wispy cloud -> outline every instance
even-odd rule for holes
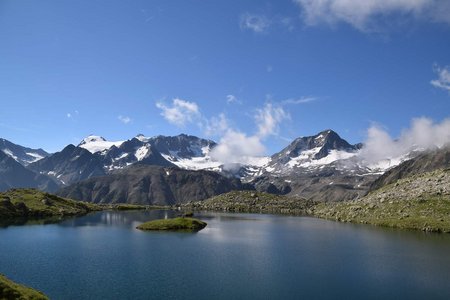
[[[242,102],[235,96],[231,94],[227,95],[226,98],[227,104],[231,104],[235,103],[238,104],[242,104]]]
[[[203,128],[204,126],[204,131],[207,136],[216,136],[223,135],[230,127],[229,122],[224,113],[220,113],[218,117],[212,117],[210,120],[206,119],[205,118]]]
[[[66,113],[66,117],[69,119],[74,118],[74,117],[79,115],[79,111],[78,110],[74,110],[76,111]]]
[[[264,138],[270,135],[278,134],[279,124],[285,120],[290,119],[290,115],[280,106],[275,105],[271,103],[266,103],[263,107],[256,110],[255,119],[258,130],[257,137]]]
[[[303,97],[299,98],[290,98],[282,101],[281,103],[284,105],[295,105],[308,103],[316,101],[318,99],[315,97]]]
[[[131,122],[133,120],[130,117],[126,116],[119,115],[118,118],[118,120],[124,124],[127,124]]]
[[[433,80],[430,82],[434,87],[442,89],[447,91],[450,92],[450,66],[440,67],[436,65],[435,64],[434,69],[435,72],[438,76],[438,78]]]
[[[197,103],[184,100],[178,98],[174,98],[172,102],[172,106],[168,106],[162,102],[157,102],[156,107],[162,110],[161,114],[166,120],[172,124],[182,127],[200,117],[200,112]]]
[[[271,23],[271,22],[266,16],[262,15],[246,13],[241,15],[240,20],[240,25],[241,29],[247,30],[251,30],[257,33],[263,33],[270,27]]]
[[[361,31],[371,31],[379,29],[381,23],[393,19],[384,18],[387,16],[395,16],[408,19],[418,19],[433,22],[441,22],[450,23],[450,2],[437,0],[366,0],[362,1],[336,0],[323,0],[319,1],[305,0],[293,0],[301,9],[302,18],[305,24],[312,26],[324,23],[331,25],[342,22],[348,24]]]

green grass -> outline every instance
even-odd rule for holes
[[[33,300],[44,300],[49,299],[44,294],[31,288],[18,284],[10,280],[4,276],[0,274],[0,299],[4,299]]]
[[[358,223],[395,228],[420,230],[434,232],[450,232],[450,200],[439,197],[432,197],[424,199],[416,199],[405,201],[392,201],[381,203],[368,203],[352,201],[353,202],[329,203],[322,203],[317,205],[314,209],[314,215],[322,218],[346,222]]]
[[[102,210],[100,206],[90,203],[77,201],[63,198],[34,189],[13,189],[6,192],[0,193],[0,217],[4,219],[13,218],[36,218],[58,216],[63,216],[80,215],[91,211]]]
[[[188,218],[178,217],[179,218],[167,219],[162,219],[150,221],[142,224],[136,227],[137,229],[144,230],[154,230],[158,231],[159,230],[166,231],[164,230],[173,231],[189,231],[193,232],[198,231],[206,227],[206,223],[197,219],[192,218]]]

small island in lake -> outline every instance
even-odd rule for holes
[[[154,220],[141,224],[135,228],[142,230],[167,231],[186,231],[195,232],[199,231],[207,226],[207,223],[194,218],[177,217],[172,219],[162,219]]]

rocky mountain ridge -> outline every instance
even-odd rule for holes
[[[0,138],[0,151],[1,151],[23,165],[26,166],[45,157],[49,156],[50,154],[42,149],[34,149],[15,144],[5,139]]]
[[[70,145],[59,152],[54,153],[28,165],[27,168],[36,174],[49,177],[61,187],[66,187],[89,180],[113,184],[115,182],[104,179],[109,176],[116,178],[121,170],[128,174],[139,169],[132,166],[155,166],[165,168],[177,168],[188,171],[199,171],[202,175],[206,171],[213,171],[225,177],[230,181],[237,180],[261,192],[303,197],[316,201],[339,201],[356,199],[365,195],[373,181],[379,176],[379,170],[373,170],[361,165],[358,156],[362,144],[351,145],[332,130],[325,130],[313,136],[298,138],[281,151],[267,158],[254,158],[255,164],[229,166],[212,159],[210,153],[218,145],[213,141],[183,134],[176,136],[163,136],[147,137],[140,135],[125,141],[111,142],[100,136],[91,135],[81,141],[78,146]]]

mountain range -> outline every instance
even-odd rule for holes
[[[377,178],[387,170],[402,162],[386,164],[390,167],[369,167],[361,161],[359,153],[364,146],[360,144],[351,145],[332,130],[325,130],[313,136],[299,137],[285,148],[269,157],[258,157],[250,159],[255,163],[245,165],[239,164],[227,165],[213,159],[210,154],[217,145],[214,141],[184,134],[176,136],[164,136],[146,137],[140,134],[128,140],[111,142],[100,136],[91,135],[83,139],[77,146],[69,145],[60,151],[50,154],[41,149],[31,149],[0,139],[0,191],[15,187],[33,187],[52,192],[59,190],[59,194],[77,199],[98,202],[126,202],[152,204],[170,204],[202,199],[234,189],[251,189],[277,194],[293,195],[320,201],[337,201],[355,199],[366,194]]]

